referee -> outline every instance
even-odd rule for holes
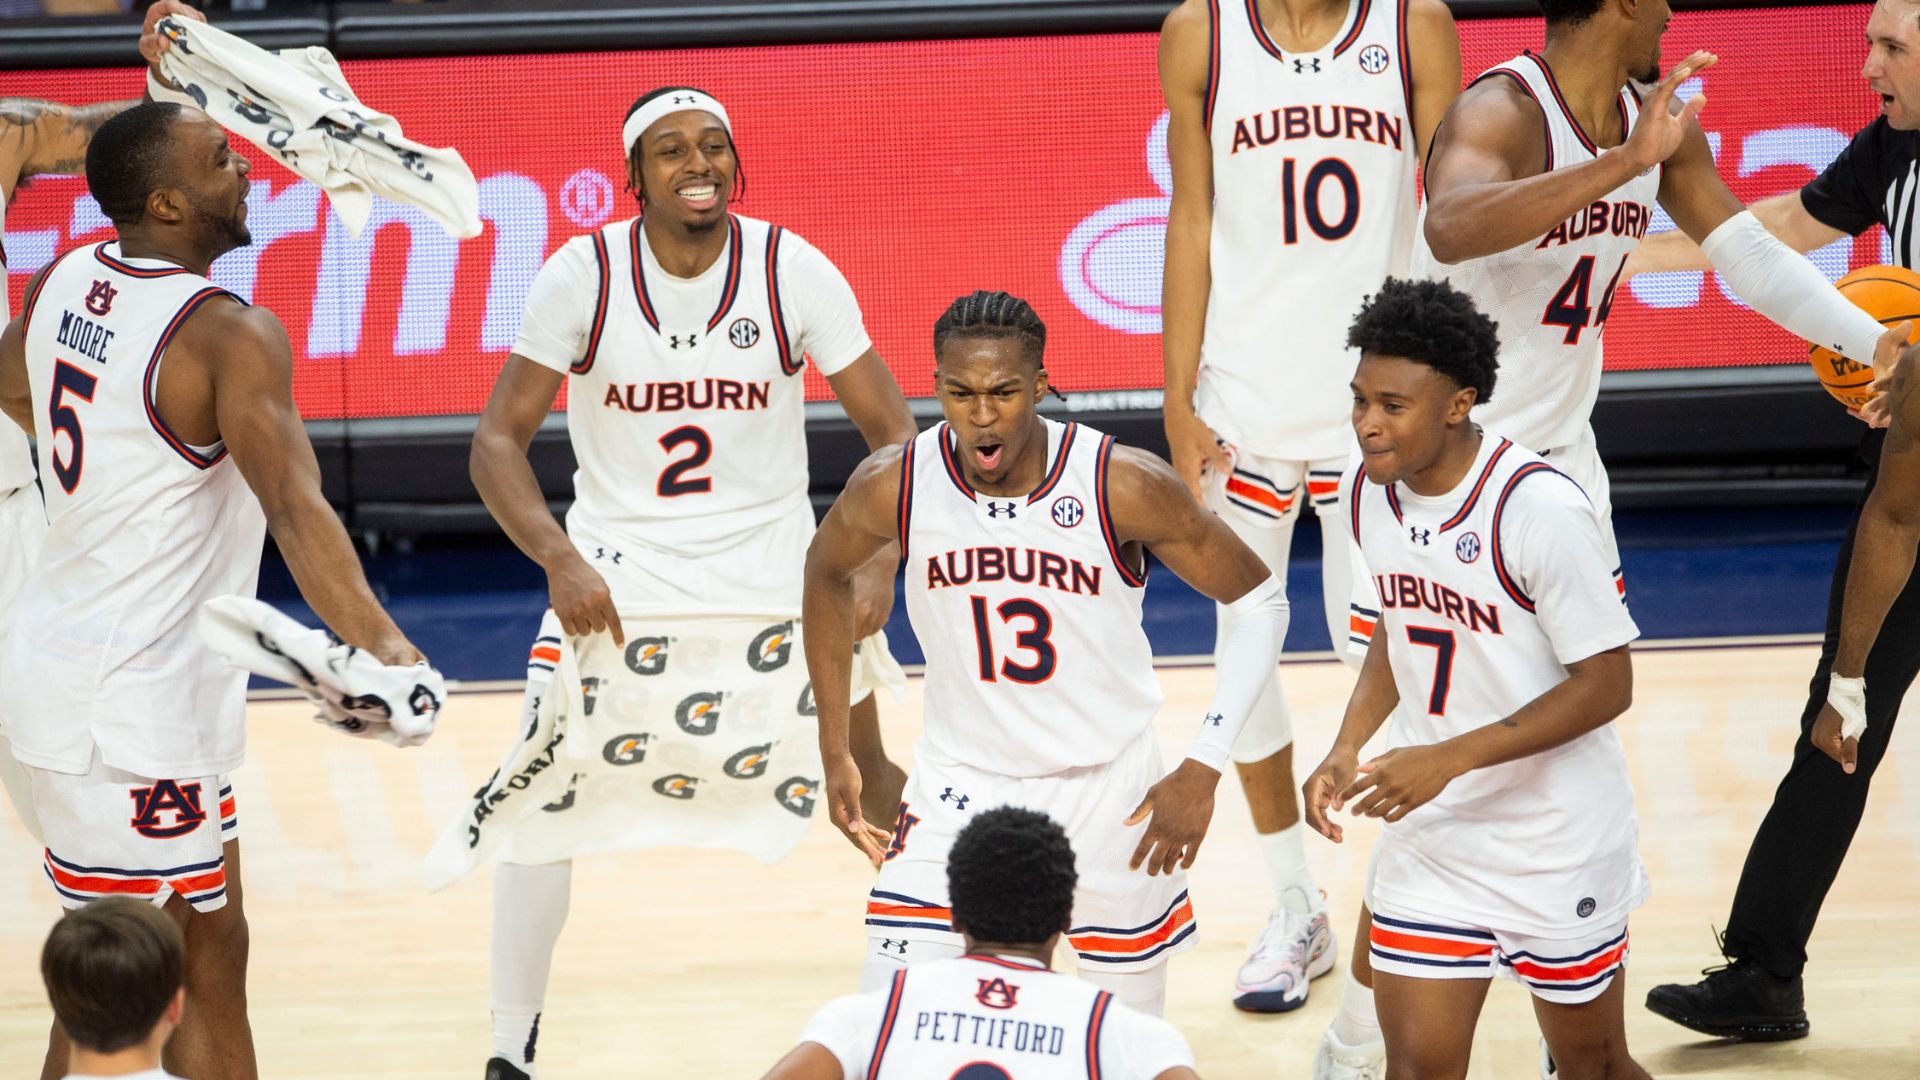
[[[1840,552],[1829,596],[1824,639],[1791,765],[1750,848],[1721,945],[1727,962],[1696,983],[1655,986],[1646,998],[1649,1010],[1700,1033],[1754,1041],[1780,1041],[1808,1035],[1802,984],[1806,943],[1864,812],[1869,783],[1887,748],[1902,700],[1920,668],[1920,580],[1911,576],[1920,527],[1920,395],[1910,391],[1916,360],[1909,358],[1873,410],[1873,423],[1893,426],[1867,434],[1860,451],[1869,467],[1868,481]],[[1920,261],[1920,238],[1916,238],[1915,190],[1920,179],[1920,39],[1920,5],[1906,0],[1876,0],[1866,27],[1869,49],[1861,74],[1881,102],[1881,115],[1857,134],[1830,166],[1803,189],[1760,202],[1751,209],[1770,231],[1803,253],[1880,224],[1889,232],[1893,261],[1912,270]],[[1697,247],[1663,238],[1643,246],[1628,268],[1634,273],[1706,267]],[[1858,720],[1863,692],[1865,729],[1856,740],[1841,737],[1841,719],[1849,712]]]

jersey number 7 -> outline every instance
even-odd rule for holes
[[[1409,640],[1414,644],[1434,648],[1436,652],[1434,676],[1429,694],[1428,709],[1430,715],[1444,716],[1450,690],[1451,674],[1456,648],[1456,641],[1453,631],[1409,625],[1406,629]]]

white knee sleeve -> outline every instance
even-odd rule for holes
[[[1080,977],[1111,993],[1117,1001],[1139,1012],[1156,1017],[1163,1016],[1165,1008],[1168,965],[1164,962],[1143,970],[1123,972],[1094,971],[1083,968],[1079,971]]]

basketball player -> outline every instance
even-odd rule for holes
[[[1656,985],[1647,996],[1648,1009],[1698,1032],[1753,1042],[1803,1038],[1811,1028],[1804,1007],[1803,978],[1809,939],[1865,809],[1870,781],[1888,746],[1904,698],[1920,669],[1920,580],[1910,573],[1916,545],[1912,434],[1920,430],[1920,417],[1913,413],[1911,356],[1899,363],[1890,389],[1862,410],[1871,424],[1894,428],[1866,433],[1859,452],[1869,467],[1865,489],[1839,554],[1829,597],[1824,643],[1803,711],[1791,765],[1751,845],[1720,944],[1727,961],[1694,984]],[[1879,0],[1866,23],[1867,54],[1861,74],[1881,102],[1882,115],[1865,127],[1823,172],[1803,188],[1754,204],[1753,213],[1790,247],[1806,252],[1880,224],[1893,238],[1891,260],[1911,270],[1920,266],[1914,240],[1913,166],[1920,157],[1920,6],[1904,0]],[[1678,233],[1648,240],[1635,264],[1642,272],[1706,266],[1696,246]],[[1842,735],[1838,703],[1866,725],[1855,739]]]
[[[781,227],[728,212],[743,183],[729,116],[719,100],[689,87],[667,87],[645,94],[630,109],[622,131],[629,182],[644,212],[569,241],[548,260],[529,292],[525,321],[476,431],[472,454],[474,484],[509,537],[547,571],[552,606],[540,629],[525,695],[530,717],[550,680],[561,634],[607,632],[623,643],[619,606],[798,607],[804,554],[813,529],[804,434],[804,365],[811,359],[871,447],[909,440],[916,429],[901,393],[864,331],[859,305],[842,275],[820,251]],[[492,981],[494,1080],[534,1076],[535,1038],[553,952],[569,905],[571,860],[533,865],[502,862],[496,867]],[[567,380],[569,434],[579,465],[565,529],[551,513],[527,458],[527,448]],[[861,569],[859,615],[846,644],[879,631],[891,609],[895,555],[884,552]],[[880,750],[877,713],[869,697],[856,724],[864,772],[895,805],[903,775]]]
[[[1328,807],[1386,820],[1367,875],[1371,960],[1389,1078],[1465,1078],[1474,1028],[1492,976],[1512,977],[1527,986],[1562,1080],[1648,1077],[1627,1054],[1622,1002],[1628,915],[1648,894],[1624,754],[1609,722],[1628,707],[1633,686],[1628,644],[1639,633],[1617,594],[1599,520],[1582,490],[1539,457],[1468,417],[1495,389],[1496,327],[1463,293],[1440,281],[1387,281],[1356,317],[1348,341],[1363,353],[1353,381],[1353,422],[1363,461],[1343,484],[1342,511],[1379,588],[1383,615],[1333,749],[1304,785],[1307,822],[1337,843],[1344,830],[1328,820]],[[1388,751],[1362,764],[1359,751],[1389,717]]]
[[[975,814],[954,839],[947,870],[953,927],[964,939],[964,954],[895,971],[888,988],[834,1000],[818,1012],[801,1036],[801,1044],[774,1067],[765,1080],[918,1080],[934,1076],[961,1080],[1197,1080],[1190,1048],[1172,1025],[1113,1002],[1112,994],[1050,970],[1054,949],[1071,922],[1076,878],[1074,853],[1062,828],[1043,813],[1002,806]]]
[[[1334,651],[1356,667],[1376,613],[1370,600],[1354,600],[1351,544],[1332,511],[1352,440],[1344,409],[1354,357],[1344,349],[1345,327],[1366,293],[1387,276],[1407,274],[1417,214],[1415,165],[1460,86],[1459,42],[1451,15],[1442,0],[1187,0],[1167,17],[1161,37],[1160,74],[1169,111],[1168,148],[1173,180],[1163,284],[1165,422],[1173,463],[1184,480],[1285,582],[1295,523],[1309,501],[1321,525],[1324,611]],[[1276,674],[1261,695],[1234,756],[1275,889],[1274,912],[1236,977],[1235,1005],[1256,1012],[1289,1011],[1305,1003],[1309,980],[1331,969],[1336,955],[1324,901],[1306,861],[1291,765],[1291,721]],[[1364,952],[1357,950],[1347,995],[1366,996]],[[1232,633],[1229,614],[1220,608],[1216,645]],[[1369,1024],[1348,1039],[1375,1038]]]
[[[45,546],[20,595],[0,671],[7,699],[13,756],[26,768],[34,813],[44,834],[46,875],[69,910],[109,895],[135,895],[161,905],[184,926],[186,984],[195,1003],[167,1048],[170,1068],[199,1080],[256,1075],[245,995],[247,944],[230,773],[244,756],[245,676],[200,644],[194,622],[203,601],[254,592],[265,528],[269,528],[306,602],[339,637],[390,665],[425,663],[373,597],[344,529],[321,493],[318,468],[292,396],[292,354],[285,329],[270,312],[244,303],[205,278],[215,257],[251,242],[245,221],[249,166],[205,113],[147,102],[103,122],[86,152],[87,187],[118,231],[119,240],[74,248],[31,278],[21,312],[0,337],[0,409],[37,438],[50,522]],[[67,1050],[57,1025],[44,1076],[61,1076]]]
[[[946,422],[871,457],[857,469],[808,551],[805,595],[806,651],[818,707],[828,809],[834,821],[881,869],[868,903],[869,952],[862,988],[877,990],[904,964],[959,955],[962,945],[950,925],[946,867],[950,844],[972,814],[1003,803],[1047,812],[1061,821],[1079,852],[1079,881],[1068,935],[1083,974],[1138,1010],[1159,1016],[1164,1007],[1167,958],[1193,945],[1194,924],[1184,880],[1211,818],[1214,789],[1248,709],[1278,660],[1287,607],[1279,580],[1220,519],[1201,508],[1167,464],[1077,423],[1056,423],[1034,411],[1050,385],[1044,366],[1045,326],[1027,302],[1002,292],[975,292],[954,302],[935,324],[936,386]],[[926,728],[889,837],[861,812],[862,775],[848,749],[847,707],[855,573],[897,542],[905,562],[907,610],[926,656]],[[1148,550],[1200,592],[1232,607],[1240,620],[1219,658],[1219,688],[1186,760],[1165,776],[1151,722],[1161,699],[1140,617]]]
[[[0,99],[0,232],[4,231],[5,207],[23,183],[40,174],[77,174],[83,170],[87,146],[101,123],[138,102],[123,101],[77,106],[20,98]],[[12,424],[0,423],[0,645],[3,649],[13,604],[31,569],[46,530],[46,517],[27,435]],[[40,835],[32,817],[23,774],[15,766],[7,746],[4,695],[0,693],[0,779],[30,835]],[[173,14],[204,21],[204,16],[176,0],[162,0],[147,10],[139,48],[151,65],[172,45],[169,39],[153,30],[160,19]],[[0,287],[0,320],[10,319],[8,290]],[[6,252],[0,246],[0,267],[6,267]]]
[[[162,1049],[181,1022],[186,1003],[183,979],[183,939],[178,926],[151,905],[127,898],[111,898],[91,904],[56,923],[41,952],[40,969],[56,1019],[72,1040],[72,1071],[66,1080],[118,1077],[124,1080],[175,1080],[161,1066]]]

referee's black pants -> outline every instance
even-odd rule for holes
[[[1806,962],[1806,947],[1823,902],[1841,866],[1864,812],[1870,781],[1886,750],[1902,700],[1920,668],[1920,572],[1913,575],[1893,605],[1865,665],[1867,729],[1859,743],[1856,772],[1848,776],[1840,765],[1810,743],[1810,732],[1825,702],[1840,629],[1848,566],[1858,525],[1858,507],[1839,554],[1830,592],[1824,642],[1802,718],[1792,763],[1751,846],[1734,899],[1724,941],[1727,956],[1753,961],[1781,979],[1799,976]],[[1874,463],[1861,499],[1863,505],[1878,476],[1878,432],[1869,453]]]

